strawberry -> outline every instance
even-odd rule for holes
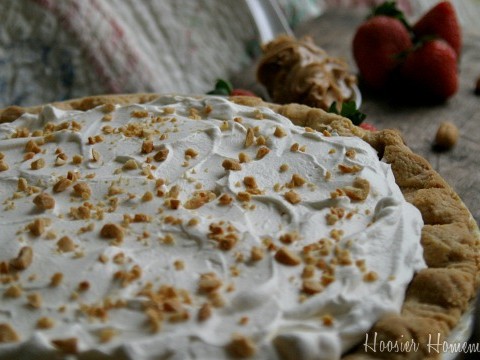
[[[418,98],[439,101],[443,101],[455,94],[458,89],[457,58],[455,50],[446,42],[441,39],[432,39],[420,44],[413,49],[407,56],[400,70],[401,81],[405,85],[407,92]]]
[[[377,128],[372,124],[367,122],[363,122],[358,126],[361,128],[368,131],[377,131]]]
[[[252,92],[251,91],[239,88],[234,88],[230,93],[231,96],[246,96],[257,97],[257,95]]]
[[[382,88],[388,83],[392,73],[399,63],[399,55],[412,47],[412,43],[409,32],[404,24],[399,19],[383,15],[379,15],[370,18],[365,22],[360,25],[355,34],[353,41],[353,54],[361,76],[365,84],[370,87],[377,90]]]
[[[448,1],[441,1],[422,16],[413,26],[413,32],[417,38],[428,37],[432,36],[444,39],[455,51],[458,59],[460,55],[462,43],[461,29],[458,21],[454,6]]]

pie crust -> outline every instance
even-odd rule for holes
[[[479,284],[480,267],[478,246],[480,241],[480,235],[476,222],[460,198],[455,192],[424,158],[412,152],[405,144],[400,133],[396,130],[366,131],[354,125],[346,118],[304,105],[294,104],[282,105],[267,103],[258,98],[241,96],[229,98],[235,103],[256,107],[265,106],[290,119],[294,124],[322,131],[334,131],[343,136],[356,136],[363,139],[376,149],[381,159],[390,164],[397,183],[408,202],[414,205],[421,213],[425,224],[422,231],[421,242],[427,267],[416,274],[408,287],[401,313],[384,315],[372,328],[368,334],[369,344],[359,344],[342,359],[370,359],[381,358],[396,359],[437,358],[441,355],[428,346],[432,339],[436,342],[443,342],[456,325],[476,294]],[[131,94],[94,96],[51,104],[66,110],[87,110],[103,104],[111,103],[120,104],[144,103],[156,99],[157,94]],[[10,106],[0,111],[0,123],[13,121],[25,113],[39,113],[43,106],[27,107]],[[374,346],[373,339],[377,342],[396,344],[402,349],[402,344],[406,345],[414,343],[419,345],[418,351],[382,351]]]

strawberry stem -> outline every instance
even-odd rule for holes
[[[370,16],[371,17],[382,15],[391,17],[395,18],[403,23],[407,30],[412,31],[412,26],[408,22],[403,12],[396,7],[396,1],[385,1],[385,2],[373,8],[372,13]]]

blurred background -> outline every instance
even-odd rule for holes
[[[244,0],[7,0],[0,3],[0,108],[12,104],[26,106],[95,94],[114,93],[153,92],[204,93],[211,89],[217,78],[228,79],[250,65],[258,55],[259,43],[252,16]],[[278,0],[278,4],[293,30],[308,20],[322,21],[322,15],[330,7],[370,7],[382,0]],[[480,0],[454,0],[461,22],[471,31],[480,33]],[[436,0],[398,0],[397,5],[413,18],[437,2]]]

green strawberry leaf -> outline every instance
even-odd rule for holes
[[[229,96],[233,90],[233,86],[232,85],[229,81],[221,79],[218,79],[215,84],[215,88],[207,93],[207,94],[212,95],[218,95]]]
[[[403,12],[396,7],[396,1],[386,1],[374,8],[370,17],[378,16],[383,15],[395,18],[403,23],[408,30],[411,31],[412,27],[408,22]]]
[[[363,113],[358,110],[354,101],[349,101],[343,103],[339,112],[336,101],[332,103],[327,111],[347,118],[351,120],[353,124],[358,126],[363,122],[367,115]]]

